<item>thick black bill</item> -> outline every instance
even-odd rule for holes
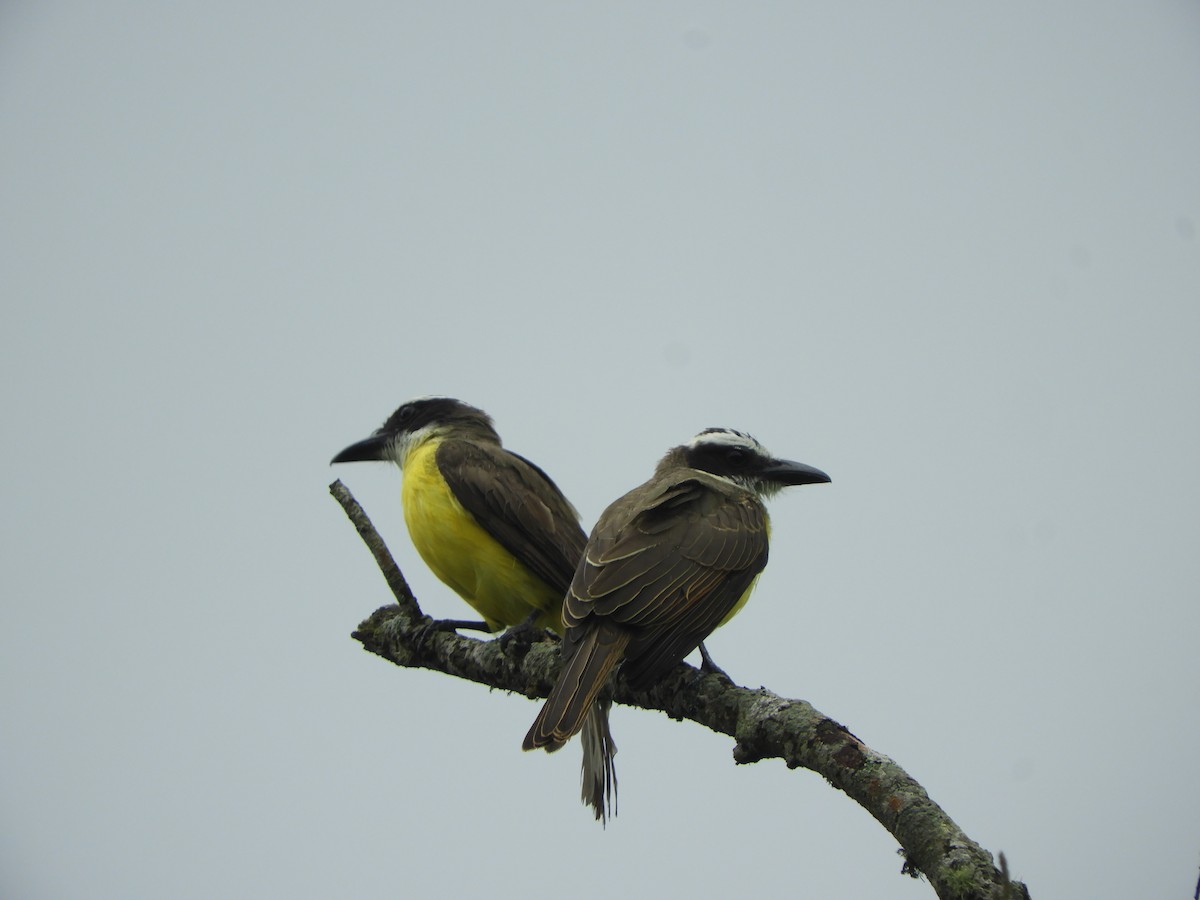
[[[764,479],[786,485],[799,485],[831,482],[830,477],[824,472],[814,467],[801,463],[788,460],[774,460],[760,475]]]
[[[377,434],[351,445],[340,452],[331,460],[331,464],[360,461],[381,461],[389,459],[389,444],[391,439],[390,435]]]

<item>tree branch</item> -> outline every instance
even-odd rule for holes
[[[613,699],[622,704],[660,711],[677,720],[686,719],[735,739],[733,758],[740,765],[778,757],[790,768],[804,768],[819,774],[858,803],[896,838],[906,859],[901,871],[912,876],[924,875],[942,900],[1030,900],[1025,884],[1009,880],[1003,854],[998,868],[987,851],[971,840],[898,764],[862,743],[850,731],[803,700],[786,699],[765,689],[751,690],[683,663],[650,690],[633,691],[618,677]],[[397,605],[379,608],[352,633],[365,649],[402,667],[430,669],[535,699],[547,697],[560,669],[559,639],[548,633],[530,642],[475,639],[434,627],[434,621],[423,614],[394,560],[362,509],[339,480],[329,486],[373,554],[397,600]]]

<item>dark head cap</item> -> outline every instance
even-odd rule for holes
[[[765,447],[749,434],[728,428],[708,428],[696,435],[690,442],[679,449],[686,464],[690,467],[736,483],[760,495],[768,496],[787,486],[831,482],[829,476],[820,470],[802,463],[774,457]]]
[[[435,435],[458,434],[477,440],[501,442],[490,417],[483,411],[453,398],[441,397],[423,397],[403,404],[369,437],[346,448],[333,458],[332,463],[385,460],[400,462],[407,451],[420,442]]]

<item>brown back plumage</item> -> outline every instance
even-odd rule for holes
[[[615,502],[603,514],[592,532],[564,603],[563,671],[523,742],[524,749],[558,749],[586,725],[582,797],[599,819],[606,819],[615,800],[615,776],[611,759],[616,750],[608,727],[607,704],[597,699],[619,662],[634,687],[650,686],[686,657],[729,614],[767,562],[766,510],[752,493],[704,473],[684,469],[659,475]]]
[[[567,630],[563,653],[569,656],[592,620],[622,626],[631,633],[622,671],[635,689],[650,686],[693,651],[726,617],[765,566],[768,558],[767,512],[760,500],[751,492],[700,471],[678,470],[659,476],[619,500],[599,519],[563,605]]]

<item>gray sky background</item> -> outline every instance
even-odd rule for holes
[[[419,563],[403,528],[395,470],[326,465],[414,395],[455,395],[491,411],[507,444],[547,468],[590,524],[609,501],[644,479],[663,450],[711,424],[749,429],[775,452],[825,468],[834,484],[785,492],[773,503],[773,558],[749,607],[709,645],[737,682],[807,699],[907,768],[965,829],[1046,898],[1190,897],[1199,866],[1200,554],[1200,7],[1193,3],[808,4],[804,3],[6,3],[0,12],[0,260],[5,445],[0,667],[0,893],[11,898],[814,896],[932,897],[928,885],[901,878],[893,839],[821,778],[774,763],[734,767],[729,740],[646,711],[616,710],[621,815],[604,833],[577,803],[578,746],[551,757],[519,751],[534,703],[428,673],[401,671],[362,652],[348,633],[390,595],[326,485],[340,475],[373,515],[429,613],[460,617],[468,610]]]

